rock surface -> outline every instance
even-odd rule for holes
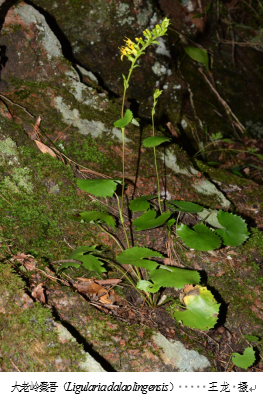
[[[116,99],[111,99],[105,90],[101,88],[90,72],[74,66],[63,56],[60,43],[41,12],[26,3],[22,2],[8,10],[1,32],[1,45],[5,50],[5,62],[2,66],[0,88],[0,167],[1,181],[5,190],[0,200],[3,213],[1,223],[4,239],[11,239],[7,246],[3,242],[3,249],[6,255],[22,252],[35,256],[39,269],[47,270],[47,261],[64,259],[72,251],[70,247],[85,244],[106,244],[112,248],[112,255],[116,254],[115,244],[110,237],[70,220],[71,215],[93,207],[94,201],[76,188],[76,178],[83,177],[83,173],[90,177],[121,177],[121,132],[112,125],[120,116],[121,103]],[[77,341],[76,345],[84,344],[84,351],[97,366],[78,366],[79,370],[132,371],[203,371],[213,369],[213,362],[204,348],[200,354],[195,351],[196,344],[183,338],[179,323],[173,323],[175,331],[156,321],[154,330],[134,323],[130,325],[95,309],[84,298],[67,287],[60,287],[52,281],[53,273],[48,271],[51,278],[47,285],[47,304],[51,306],[57,317]],[[223,308],[230,305],[225,323],[235,330],[241,325],[244,333],[262,331],[263,306],[260,301],[260,276],[252,261],[245,258],[251,249],[258,250],[261,239],[255,231],[252,243],[239,250],[234,262],[227,250],[203,254],[189,250],[183,252],[177,263],[182,260],[209,277],[209,285],[219,292]],[[238,188],[233,194],[220,190],[220,186],[230,188],[237,183],[228,173],[221,179],[213,169],[209,170],[215,181],[208,180],[191,162],[184,151],[174,142],[158,153],[158,163],[161,176],[166,178],[162,182],[162,188],[167,198],[188,200],[216,208],[242,210],[242,204],[247,204],[246,217],[260,226],[262,222],[262,209],[251,209],[250,205],[259,205],[261,194],[257,184],[241,179],[238,183]],[[152,156],[149,150],[139,152],[140,134],[137,127],[130,125],[126,133],[126,158],[127,196],[151,194],[156,193]],[[161,246],[163,253],[167,251],[167,235],[157,229],[153,236],[146,238],[147,247]],[[41,152],[37,145],[36,140],[44,144],[57,155],[61,152],[61,160]],[[38,284],[44,280],[40,271],[32,273],[31,282]],[[2,353],[4,371],[15,370],[7,361],[11,357]],[[142,138],[149,136],[152,127],[146,125],[142,130]],[[12,360],[22,371],[28,369],[12,355]],[[145,16],[147,20],[153,15],[148,1]],[[62,361],[52,370],[63,371],[66,363]],[[141,27],[145,21],[140,20],[144,14],[139,17],[133,17]],[[101,32],[92,30],[94,46],[96,37]],[[245,301],[240,288],[241,282],[247,295]],[[0,314],[9,314],[3,303]],[[35,370],[45,371],[44,364]],[[113,210],[117,205],[108,203]]]

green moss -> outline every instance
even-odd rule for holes
[[[26,305],[22,298],[25,284],[15,273],[11,268],[9,264],[0,264],[0,287],[1,301],[5,314],[0,313],[1,364],[3,371],[12,371],[16,370],[23,371],[59,371],[56,362],[59,363],[63,358],[64,362],[64,370],[75,371],[81,371],[79,367],[79,362],[83,360],[82,349],[77,343],[68,343],[65,349],[65,345],[59,342],[56,330],[54,329],[52,316],[50,310],[45,308],[38,302],[34,303],[30,306]],[[67,362],[71,364],[65,364]]]

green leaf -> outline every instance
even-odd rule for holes
[[[169,212],[164,213],[156,218],[156,211],[154,210],[150,210],[146,212],[141,216],[133,221],[133,225],[136,226],[136,231],[151,229],[158,227],[164,224],[166,220],[170,217],[171,213]]]
[[[103,198],[109,197],[107,196],[112,197],[116,189],[118,183],[122,182],[117,180],[99,179],[77,179],[77,184],[80,189],[85,191],[96,196],[105,197]]]
[[[73,217],[73,219],[77,221],[89,223],[91,222],[102,221],[109,225],[109,226],[114,227],[116,226],[115,220],[113,218],[110,214],[99,211],[89,211],[85,212],[79,213],[80,217]]]
[[[205,251],[212,250],[219,248],[221,244],[220,238],[211,230],[202,223],[193,226],[193,230],[189,229],[187,225],[182,224],[177,227],[177,233],[181,240],[190,248],[197,250]]]
[[[206,287],[202,287],[198,285],[194,287],[192,286],[186,286],[183,299],[186,309],[184,310],[177,307],[173,314],[177,321],[181,321],[183,325],[187,326],[191,328],[196,328],[202,330],[208,330],[214,327],[215,323],[217,322],[220,304],[216,302],[212,294]]]
[[[139,280],[136,287],[137,288],[146,292],[152,293],[156,293],[159,289],[161,287],[157,285],[150,282],[151,281],[143,280]]]
[[[218,222],[225,228],[216,230],[217,234],[222,237],[224,244],[230,246],[239,246],[249,237],[249,233],[247,229],[247,225],[243,219],[239,216],[230,213],[220,210],[217,215]]]
[[[197,204],[190,202],[182,201],[178,201],[170,200],[169,203],[172,204],[176,205],[178,211],[186,213],[195,213],[199,212],[203,210],[203,207]]]
[[[163,257],[162,254],[144,247],[133,247],[131,248],[126,250],[117,255],[117,261],[121,263],[122,264],[130,264],[150,270],[154,269],[160,264],[156,262],[148,260],[144,260],[144,258],[157,257]]]
[[[170,218],[167,222],[167,225],[170,229],[175,223],[176,221],[173,217],[171,220]]]
[[[222,164],[219,162],[215,162],[211,161],[213,162],[206,162],[207,165],[214,166],[218,166]]]
[[[247,341],[252,342],[257,342],[261,339],[257,336],[249,335],[244,335],[244,337]]]
[[[238,367],[245,369],[246,369],[254,364],[255,360],[255,352],[252,347],[247,347],[244,351],[243,355],[242,355],[238,353],[232,353],[232,360],[234,364]]]
[[[217,210],[209,210],[205,209],[197,214],[205,221],[210,225],[218,229],[223,229],[224,227],[218,222],[217,215],[219,211]]]
[[[80,247],[79,247],[75,250],[69,255],[68,259],[75,259],[73,260],[81,261],[84,267],[90,271],[94,271],[101,275],[101,273],[106,272],[106,270],[102,265],[104,264],[97,257],[89,254],[90,252],[94,252],[94,251],[98,252],[100,251],[96,250],[96,246],[92,246],[90,247],[86,246],[82,246]],[[77,268],[82,264],[76,263],[66,262],[68,263],[62,263],[61,268],[72,266]]]
[[[217,132],[219,133],[213,134],[211,136],[212,141],[217,141],[222,139],[223,137],[222,133],[221,132]]]
[[[159,145],[165,142],[170,141],[171,141],[171,139],[167,137],[161,136],[157,136],[153,137],[149,137],[144,140],[143,143],[144,146],[149,148],[158,146]]]
[[[129,205],[129,209],[132,211],[138,212],[147,211],[150,207],[150,203],[147,201],[155,198],[158,196],[152,195],[148,195],[146,196],[141,196],[131,201]]]
[[[196,271],[189,270],[175,267],[160,265],[159,269],[154,269],[156,270],[151,271],[149,276],[152,281],[160,287],[173,287],[177,289],[183,288],[187,284],[198,284],[200,281],[200,274]]]
[[[188,46],[184,48],[185,52],[187,53],[189,57],[196,61],[204,64],[208,71],[209,71],[209,58],[206,50],[195,47],[190,47]]]
[[[133,117],[133,112],[132,114],[131,110],[127,109],[123,118],[118,120],[114,123],[114,127],[120,128],[124,128],[126,126],[132,121]]]
[[[255,154],[259,159],[263,160],[263,155],[259,154]]]

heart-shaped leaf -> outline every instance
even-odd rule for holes
[[[219,248],[221,244],[220,238],[211,230],[202,223],[201,223],[194,226],[192,231],[187,225],[182,224],[177,227],[177,234],[186,245],[190,248],[197,250],[205,251],[212,250]]]
[[[245,369],[246,369],[254,364],[255,360],[255,352],[252,347],[247,347],[244,351],[243,355],[242,355],[238,353],[232,353],[232,360],[234,364],[238,367]]]
[[[118,183],[122,182],[118,180],[98,179],[78,179],[77,182],[78,187],[82,190],[99,197],[112,197],[116,189]]]
[[[146,212],[141,216],[133,221],[133,225],[136,226],[136,231],[152,229],[160,226],[164,224],[166,220],[170,217],[171,213],[169,212],[164,213],[156,218],[156,211],[154,210],[150,210]]]
[[[220,304],[216,302],[212,294],[206,287],[187,285],[185,288],[183,298],[183,302],[187,308],[185,310],[177,307],[173,314],[176,320],[180,321],[186,326],[203,330],[208,330],[214,327],[215,323],[217,322]]]

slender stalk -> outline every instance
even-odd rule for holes
[[[157,183],[158,201],[160,212],[162,214],[161,200],[160,191],[160,184],[158,170],[157,164],[156,151],[156,147],[153,147],[154,155],[154,161],[156,173]],[[155,107],[156,103],[154,101],[154,105],[152,111],[152,126],[153,138],[155,135],[154,118],[155,111]]]
[[[120,219],[123,227],[126,240],[127,246],[127,248],[130,248],[129,241],[127,233],[125,226],[125,224],[122,211],[120,204],[120,201],[118,195],[115,193],[114,193],[116,197],[118,205],[119,213],[120,215]]]
[[[109,259],[104,257],[105,258],[100,257],[100,259],[107,262],[111,264],[118,270],[122,273],[122,275],[126,277],[126,278],[130,283],[134,288],[135,286],[136,289],[138,292],[149,306],[152,306],[153,304],[151,297],[150,297],[151,295],[147,293],[146,292],[147,296],[146,298],[143,293],[137,288],[136,287],[136,286],[125,270],[119,266],[120,265],[116,263]],[[147,298],[148,296],[149,300]]]
[[[111,237],[117,244],[121,250],[122,251],[124,251],[124,249],[120,242],[119,241],[114,235],[104,228],[101,224],[97,223],[97,226],[103,231]]]

